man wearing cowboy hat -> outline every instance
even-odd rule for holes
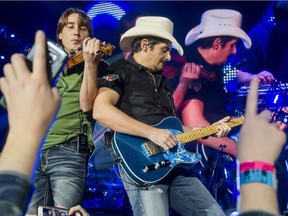
[[[99,122],[116,132],[145,138],[153,142],[159,149],[168,150],[176,145],[176,138],[170,130],[152,127],[160,122],[166,117],[175,115],[174,105],[172,97],[171,87],[167,79],[161,75],[165,63],[171,59],[170,52],[172,47],[176,49],[180,55],[183,55],[183,49],[173,36],[173,23],[168,19],[164,17],[150,16],[143,16],[138,19],[135,26],[124,33],[120,40],[120,46],[123,51],[131,51],[132,53],[127,60],[123,58],[111,64],[108,68],[110,74],[104,77],[99,80],[99,93],[94,103],[93,116]],[[223,211],[199,180],[194,177],[189,177],[187,170],[180,168],[175,168],[166,176],[158,182],[140,187],[135,184],[124,170],[124,166],[120,166],[120,173],[132,207],[134,215],[150,215],[165,216],[169,215],[169,205],[181,215],[223,215]],[[229,132],[230,128],[222,122],[219,127],[220,131],[216,135],[221,136],[225,135]],[[122,157],[122,160],[128,161],[128,159]],[[139,167],[139,173],[144,168]],[[139,161],[133,161],[136,165]],[[135,154],[130,156],[135,158]],[[140,161],[141,157],[136,159]]]
[[[229,99],[224,88],[222,66],[225,65],[229,57],[236,53],[236,43],[240,38],[246,48],[251,48],[251,40],[244,31],[240,28],[242,19],[242,15],[238,11],[225,9],[213,9],[205,12],[202,15],[201,23],[187,33],[185,40],[185,45],[190,46],[189,52],[187,55],[187,62],[183,67],[179,83],[173,95],[176,107],[182,114],[182,121],[185,126],[196,127],[200,127],[207,126],[224,117],[233,115],[227,109]],[[205,169],[209,161],[209,157],[215,158],[219,150],[235,155],[236,153],[236,142],[228,137],[217,138],[215,137],[210,137],[206,139],[199,139],[197,146],[193,145],[188,146],[193,150],[200,145],[205,155],[199,164]]]
[[[185,43],[187,46],[191,45],[187,58],[190,63],[186,63],[183,68],[179,83],[173,95],[176,108],[182,111],[182,116],[184,125],[189,126],[196,126],[200,127],[208,125],[228,115],[226,108],[228,98],[224,88],[222,66],[225,65],[229,57],[236,53],[236,44],[239,38],[247,48],[251,48],[251,40],[244,31],[240,28],[242,17],[240,13],[234,10],[222,9],[207,10],[202,16],[201,24],[189,31],[185,39]],[[220,144],[227,144],[224,151],[234,155],[236,149],[235,142],[227,138],[220,138],[210,137],[200,141],[214,148],[218,149]]]

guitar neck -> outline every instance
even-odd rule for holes
[[[183,144],[208,136],[215,134],[219,131],[217,128],[217,123],[216,125],[212,125],[197,129],[191,131],[176,135],[177,138],[180,143]],[[243,124],[245,118],[243,117],[245,116],[241,116],[241,117],[233,119],[230,121],[225,123],[230,127],[235,127],[240,125]]]

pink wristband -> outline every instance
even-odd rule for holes
[[[243,172],[250,170],[258,170],[274,172],[275,168],[274,165],[261,161],[247,161],[249,162],[244,162],[240,164],[240,169],[239,167],[240,174]]]

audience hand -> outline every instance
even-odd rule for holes
[[[259,83],[258,78],[253,78],[250,85],[250,90],[247,98],[246,109],[246,116],[245,121],[240,131],[240,137],[239,142],[237,146],[237,156],[240,163],[243,162],[254,160],[264,161],[271,164],[274,164],[280,153],[285,142],[286,138],[286,134],[278,128],[276,127],[275,123],[269,123],[271,118],[271,112],[267,110],[262,111],[260,114],[257,114],[258,89]]]
[[[20,54],[14,54],[11,58],[11,63],[6,64],[4,67],[4,76],[0,80],[0,87],[5,97],[7,106],[9,125],[9,129],[11,132],[15,130],[30,131],[28,132],[34,131],[35,136],[37,135],[43,138],[49,125],[57,112],[60,102],[60,98],[56,88],[51,88],[48,81],[46,71],[46,42],[44,33],[41,31],[37,31],[35,38],[35,42],[36,48],[33,63],[33,72],[29,71],[24,56]]]
[[[80,212],[81,214],[81,216],[89,216],[89,212],[88,214],[80,205],[79,205],[72,207],[69,211],[69,215],[71,215],[77,212]]]
[[[38,157],[38,151],[50,125],[59,107],[60,101],[60,97],[56,88],[51,88],[47,78],[46,67],[46,42],[44,33],[38,30],[35,36],[35,53],[33,61],[33,73],[28,68],[24,56],[20,54],[14,54],[11,58],[11,63],[4,65],[4,76],[0,80],[0,87],[5,97],[7,106],[9,127],[9,132],[3,150],[0,163],[0,170],[8,170],[18,172],[30,177],[33,173],[33,169]]]

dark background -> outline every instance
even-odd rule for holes
[[[23,52],[24,49],[32,46],[34,39],[34,34],[36,30],[41,29],[45,31],[48,38],[56,41],[55,33],[58,19],[63,11],[70,7],[76,7],[87,12],[92,6],[101,1],[0,1],[0,56],[5,56],[5,59],[0,59],[0,77],[3,73],[2,68],[5,63],[9,61],[11,54],[15,52]],[[127,12],[134,10],[141,10],[153,15],[165,16],[171,19],[174,23],[174,35],[177,39],[179,43],[183,45],[184,51],[186,50],[184,43],[185,37],[188,31],[200,23],[201,14],[208,9],[224,8],[237,10],[243,14],[242,28],[247,31],[260,22],[263,21],[263,17],[267,12],[269,1],[110,1],[122,7]],[[95,36],[103,41],[110,42],[116,46],[116,52],[119,52],[119,36],[116,30],[118,21],[109,15],[98,15],[93,20],[95,31]],[[7,130],[7,118],[6,111],[0,107],[0,150]],[[10,33],[13,33],[17,36],[14,38],[10,38]]]
[[[201,14],[208,9],[223,8],[233,9],[237,10],[243,14],[242,29],[247,30],[262,20],[263,13],[266,9],[269,1],[111,1],[128,11],[135,10],[141,10],[145,11],[151,15],[156,15],[165,16],[171,19],[174,23],[174,34],[180,43],[184,45],[184,40],[187,32],[196,25],[200,23]],[[33,43],[34,34],[37,29],[43,29],[49,38],[55,40],[55,33],[58,19],[63,11],[70,7],[76,7],[87,12],[94,4],[99,3],[99,1],[4,1],[0,1],[0,25],[4,25],[15,31],[18,37],[29,43]],[[93,19],[95,30],[95,36],[104,41],[108,41],[114,43],[117,47],[119,36],[115,33],[117,22],[111,16],[103,15],[99,15]],[[0,46],[0,55],[2,51],[2,45],[6,45],[1,43]]]

